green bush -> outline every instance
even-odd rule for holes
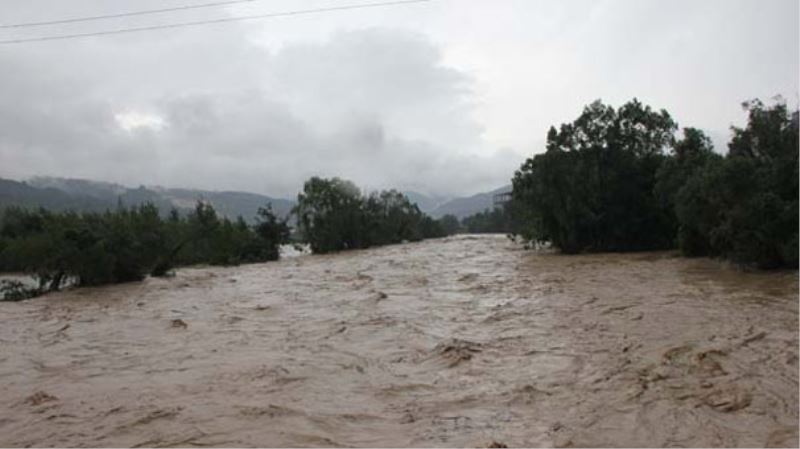
[[[294,210],[301,238],[308,243],[313,253],[325,253],[350,249],[363,248],[443,236],[447,233],[441,223],[434,220],[424,214],[402,194],[394,190],[383,191],[364,196],[352,182],[337,178],[327,179],[313,177],[305,183]]]
[[[674,239],[670,235],[669,212],[654,199],[656,173],[665,160],[664,150],[672,144],[674,132],[677,126],[665,110],[656,112],[634,99],[617,110],[598,101],[586,107],[582,115],[571,124],[563,124],[559,130],[551,128],[547,137],[547,151],[526,161],[513,177],[513,199],[528,211],[519,215],[525,220],[518,231],[528,240],[549,241],[564,252],[645,250],[669,247]]]
[[[462,218],[462,226],[468,233],[513,233],[514,227],[514,222],[512,214],[512,203],[510,202],[503,205]]]
[[[0,224],[0,267],[3,271],[17,271],[27,273],[39,279],[40,291],[57,290],[67,282],[80,286],[127,282],[141,280],[148,274],[164,275],[174,266],[206,263],[220,265],[276,260],[279,256],[279,246],[288,240],[288,225],[274,216],[269,205],[259,211],[259,222],[251,229],[241,217],[235,221],[219,217],[210,205],[199,202],[194,212],[183,218],[174,211],[164,220],[155,206],[147,204],[129,209],[121,208],[103,213],[78,214],[71,212],[52,213],[45,210],[32,211],[18,208],[6,209]]]
[[[768,108],[757,101],[744,104],[750,115],[746,129],[735,128],[728,155],[705,165],[693,175],[677,194],[676,209],[679,224],[678,239],[681,251],[688,256],[714,256],[723,257],[744,265],[752,265],[762,268],[798,267],[798,113],[790,114],[782,102]]]
[[[513,231],[529,241],[549,241],[566,253],[586,251],[625,251],[678,247],[686,256],[714,256],[761,268],[798,267],[798,111],[790,112],[782,100],[768,108],[756,99],[743,105],[748,112],[748,124],[744,129],[734,128],[728,154],[724,157],[714,152],[710,141],[700,130],[684,128],[682,139],[675,141],[673,134],[677,127],[666,111],[655,112],[634,100],[617,110],[598,102],[587,107],[578,120],[549,131],[546,152],[527,160],[514,175],[511,209]],[[487,221],[486,214],[473,218],[472,222]]]

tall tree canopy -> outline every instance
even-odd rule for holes
[[[528,209],[528,223],[521,230],[522,235],[530,240],[549,241],[565,252],[638,250],[668,247],[671,243],[668,230],[670,226],[669,214],[654,200],[655,175],[665,158],[665,151],[672,146],[677,125],[665,110],[655,111],[634,99],[617,110],[599,101],[590,104],[573,123],[561,125],[560,129],[551,128],[547,137],[546,152],[527,160],[513,178],[513,198]]]
[[[679,223],[678,238],[681,250],[688,255],[707,255],[724,257],[740,263],[766,268],[798,265],[798,111],[790,112],[782,101],[766,108],[762,102],[755,100],[742,105],[748,112],[748,125],[744,128],[732,128],[733,136],[729,144],[729,151],[725,158],[716,158],[695,173],[677,193],[675,205]]]
[[[444,236],[446,232],[441,222],[434,220],[420,212],[417,206],[409,201],[407,197],[395,190],[376,192],[365,197],[352,182],[337,178],[325,179],[314,176],[305,183],[294,210],[297,217],[298,229],[303,239],[308,242],[314,253],[322,253],[390,244]]]
[[[617,110],[598,101],[588,106],[574,122],[549,131],[545,153],[526,160],[513,177],[514,226],[525,239],[549,242],[567,253],[586,251],[625,251],[678,247],[687,256],[709,255],[727,258],[741,264],[769,268],[798,266],[798,111],[790,112],[782,100],[769,107],[757,100],[743,103],[748,115],[747,127],[733,129],[728,154],[724,157],[714,152],[710,139],[699,129],[685,128],[680,139],[674,137],[677,126],[666,111],[655,111],[634,99]]]

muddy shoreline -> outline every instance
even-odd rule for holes
[[[20,303],[0,304],[0,446],[486,446],[493,442],[516,446],[798,446],[798,272],[746,273],[707,259],[683,259],[667,253],[613,254],[566,256],[524,250],[501,236],[459,237],[327,256],[303,256],[274,263],[228,268],[182,269],[175,278],[68,291]]]

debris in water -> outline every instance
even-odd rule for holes
[[[767,332],[761,332],[757,334],[746,338],[745,338],[740,345],[745,346],[755,341],[760,340],[766,337],[767,336]]]
[[[711,377],[726,375],[727,373],[716,359],[727,354],[723,351],[715,349],[700,352],[695,355],[695,370],[700,374]]]
[[[177,416],[184,407],[179,406],[177,407],[159,409],[152,411],[146,415],[137,419],[134,421],[126,425],[125,427],[130,427],[147,424],[158,419],[167,418],[171,418]]]
[[[434,349],[434,351],[445,359],[449,361],[449,367],[453,367],[461,363],[461,362],[471,360],[475,353],[481,352],[481,344],[455,338],[438,344]]]
[[[25,402],[33,406],[37,406],[47,402],[54,401],[58,400],[58,398],[43,391],[38,391],[25,399]]]
[[[462,276],[458,278],[458,281],[463,282],[469,282],[473,281],[478,278],[478,275],[474,273],[470,273]]]
[[[188,324],[184,321],[181,319],[173,319],[171,322],[171,326],[174,328],[181,328],[185,329],[188,328]]]
[[[718,411],[728,413],[737,411],[748,407],[752,401],[752,394],[735,386],[725,389],[719,389],[711,392],[703,398],[703,402],[707,405]]]

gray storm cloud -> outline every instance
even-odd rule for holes
[[[797,106],[800,62],[797,0],[558,0],[437,0],[413,5],[92,38],[0,46],[0,177],[23,178],[34,175],[81,177],[126,183],[242,190],[292,197],[309,175],[344,176],[367,188],[395,187],[436,194],[469,194],[505,185],[525,156],[542,151],[548,127],[573,120],[585,105],[599,98],[615,106],[636,97],[655,108],[666,108],[682,126],[700,127],[713,137],[718,150],[724,152],[731,126],[745,123],[740,101],[780,95]],[[0,29],[0,40],[60,33],[95,31],[335,5],[337,0],[264,0],[230,9],[215,8],[44,28]],[[203,2],[176,0],[3,0],[0,4],[0,24],[106,14]]]
[[[148,36],[134,48],[98,41],[0,50],[2,102],[0,106],[0,149],[4,176],[23,177],[40,174],[91,178],[134,184],[158,184],[216,189],[239,189],[291,197],[310,175],[344,176],[368,188],[396,187],[440,194],[460,194],[505,184],[520,160],[510,152],[487,150],[481,128],[472,118],[471,77],[443,64],[440,50],[421,35],[399,30],[373,29],[336,33],[324,41],[292,43],[272,52],[249,43],[242,28],[231,27],[224,33],[182,34],[163,42]],[[41,60],[53,61],[42,71]]]

